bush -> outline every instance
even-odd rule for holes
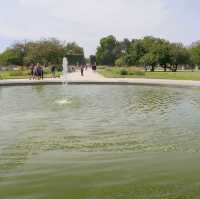
[[[52,73],[51,72],[50,67],[46,67],[45,69],[44,67],[44,74],[48,75]]]
[[[129,71],[129,75],[135,75],[134,72],[131,71],[130,73]]]
[[[120,75],[128,75],[129,74],[128,71],[129,70],[123,69],[120,70]]]
[[[27,70],[13,70],[11,71],[7,71],[7,75],[11,77],[14,77],[17,76],[15,77],[20,76],[25,76],[29,75],[29,71]]]

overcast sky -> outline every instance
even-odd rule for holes
[[[200,17],[200,0],[0,0],[0,52],[15,41],[27,39],[38,39],[42,38],[55,37],[61,40],[70,41],[75,41],[85,48],[86,55],[95,53],[100,38],[111,34],[115,35],[118,39],[129,38],[129,39],[142,37],[146,35],[151,35],[164,38],[173,41],[178,41],[188,45],[192,42],[200,39],[200,27],[199,23]]]

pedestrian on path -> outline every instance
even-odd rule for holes
[[[81,65],[81,76],[84,76],[84,65]]]
[[[51,70],[52,78],[56,78],[56,66],[54,64],[51,68]]]
[[[92,69],[95,73],[96,72],[96,63],[92,65]]]

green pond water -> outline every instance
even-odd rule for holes
[[[46,86],[24,87],[0,87],[0,199],[196,199],[200,198],[200,89],[169,88],[138,86],[88,86]]]

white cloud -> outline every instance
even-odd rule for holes
[[[56,37],[63,40],[70,41],[76,41],[85,47],[87,54],[94,52],[100,38],[109,34],[113,34],[120,38],[120,39],[125,37],[132,38],[153,34],[157,31],[160,31],[161,26],[169,17],[169,13],[167,5],[164,0],[86,0],[17,0],[16,9],[12,15],[6,15],[6,20],[0,18],[0,30],[0,35],[10,37],[16,39],[38,39],[44,37]]]

